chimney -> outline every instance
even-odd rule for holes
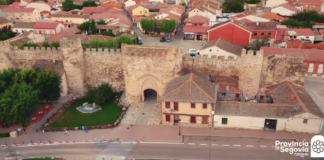
[[[259,22],[257,20],[256,25],[259,25]]]

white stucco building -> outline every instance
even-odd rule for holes
[[[219,38],[208,42],[201,48],[199,53],[203,56],[206,55],[209,57],[214,56],[220,57],[224,57],[224,59],[228,59],[229,57],[233,57],[233,59],[237,59],[241,54],[243,48],[232,43],[222,38]]]
[[[291,16],[297,13],[298,13],[302,11],[298,9],[293,6],[294,5],[288,4],[283,4],[283,5],[272,8],[271,11],[273,13],[278,14],[282,16]]]
[[[129,0],[125,2],[124,1],[125,9],[127,9],[131,6],[135,5],[136,3],[136,2],[132,0]]]
[[[266,7],[271,7],[271,8],[282,5],[283,4],[289,3],[285,0],[261,0],[262,4]]]
[[[246,19],[250,21],[257,22],[268,22],[271,20],[264,18],[254,15],[247,15],[247,16],[236,18],[236,20],[241,20]]]
[[[273,100],[273,103],[238,102],[230,101],[218,101],[216,105],[214,119],[214,128],[236,128],[245,129],[266,130],[279,131],[300,132],[316,134],[321,132],[321,130],[323,123],[323,114],[307,92],[302,87],[290,82],[281,82],[283,83],[268,87],[271,93],[270,95],[264,95],[264,98],[269,98]]]

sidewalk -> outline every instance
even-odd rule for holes
[[[89,130],[89,132],[87,133],[80,131],[70,131],[68,136],[61,132],[49,132],[45,133],[39,132],[34,132],[14,138],[0,138],[0,145],[12,144],[33,143],[55,142],[70,141],[86,141],[109,140],[114,140],[118,139],[122,141],[154,141],[177,142],[182,142],[182,136],[184,135],[211,136],[242,137],[266,138],[277,139],[294,139],[298,141],[308,140],[309,141],[313,135],[311,134],[298,133],[282,132],[268,132],[253,130],[245,130],[227,129],[211,130],[211,128],[203,128],[181,127],[181,136],[179,136],[179,126],[149,125],[138,125],[134,126],[128,125],[121,125],[113,129]]]

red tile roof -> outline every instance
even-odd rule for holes
[[[238,20],[245,23],[253,23],[255,21],[252,21],[246,18],[244,18],[242,19]]]
[[[293,5],[289,4],[285,4],[281,5],[281,6],[289,10],[297,13],[302,12],[302,11],[294,7]]]
[[[263,50],[264,56],[265,57],[267,56],[276,54],[281,55],[287,55],[291,56],[295,58],[302,58],[305,60],[303,61],[312,62],[324,62],[324,55],[323,50],[305,49],[286,48],[285,48],[264,47],[260,48]]]
[[[265,13],[267,14],[263,14],[259,16],[261,17],[272,20],[272,19],[276,19],[280,21],[282,21],[286,19],[287,18],[285,18],[274,13]]]
[[[48,14],[52,12],[49,11],[43,11],[39,13],[43,14]]]
[[[318,5],[322,5],[323,1],[321,0],[301,0],[297,1],[297,3],[302,4]]]
[[[56,29],[57,27],[60,23],[58,22],[38,22],[34,25],[33,29]]]
[[[0,11],[5,12],[32,12],[36,9],[34,8],[27,8],[19,6],[10,6],[5,8],[4,8]]]
[[[185,26],[183,32],[198,32],[207,33],[207,30],[211,27],[209,26]]]
[[[314,32],[310,29],[302,29],[286,28],[278,28],[277,33],[277,35],[282,35],[280,36],[284,35],[286,36],[290,35],[288,33],[288,31],[295,31],[297,35],[302,35],[311,36],[315,36]]]
[[[197,15],[190,17],[185,19],[184,22],[195,23],[208,23],[209,21],[209,19],[203,16]]]
[[[82,14],[86,14],[97,13],[102,13],[108,10],[110,8],[106,7],[102,7],[100,6],[98,7],[84,7],[82,10]]]
[[[324,25],[324,23],[315,23],[315,25]]]
[[[48,40],[49,43],[52,43],[52,41],[58,41],[64,37],[66,35],[70,35],[77,34],[81,32],[77,27],[75,24],[73,27],[66,29],[56,34],[50,35],[49,39]]]

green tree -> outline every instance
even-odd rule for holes
[[[160,27],[160,30],[165,33],[169,34],[169,38],[170,36],[170,35],[175,29],[177,25],[177,22],[174,20],[162,20],[159,27]]]
[[[60,48],[60,43],[57,41],[52,41],[52,46],[56,48],[57,50],[59,46]]]
[[[187,9],[187,4],[182,0],[179,4],[183,6]]]
[[[88,21],[81,24],[82,25],[77,26],[79,30],[80,30],[88,34],[88,35],[92,34],[96,34],[96,24],[94,20],[90,21]]]
[[[263,36],[262,39],[258,38],[253,42],[252,43],[250,50],[251,49],[254,51],[258,51],[262,48],[260,47],[264,47],[268,45],[269,41],[269,36]]]
[[[51,45],[46,41],[42,43],[42,46],[45,47],[46,50],[47,48],[52,46]]]
[[[104,31],[100,33],[102,34],[101,35],[109,36],[114,37],[116,36],[110,31]]]
[[[117,39],[118,43],[118,48],[121,48],[121,44],[134,44],[133,40],[131,38],[124,36],[120,36],[122,37],[119,37],[118,41]]]
[[[142,19],[140,22],[142,29],[150,34],[152,32],[155,30],[157,22],[156,24],[156,20],[150,19]]]
[[[244,6],[245,0],[225,0],[223,4],[222,3],[222,8],[224,13],[229,13],[233,12],[235,13],[239,13],[244,11]]]
[[[29,85],[35,86],[35,84],[37,77],[37,72],[33,69],[27,69],[25,70],[21,70],[21,71],[16,73],[14,77],[14,83],[16,83],[20,84],[25,83]]]
[[[112,49],[113,48],[115,49],[120,48],[118,41],[113,41],[112,45]]]
[[[10,118],[14,122],[23,127],[27,127],[33,114],[37,111],[36,105],[38,104],[38,94],[37,92],[32,86],[25,83],[21,83],[23,84],[15,84],[8,90],[2,95],[2,98],[6,100],[2,101],[1,99],[0,104],[1,108],[4,107],[8,107],[8,103],[5,102],[9,102],[11,106],[10,109],[11,110],[7,109],[6,112],[10,111],[9,112]]]
[[[95,7],[98,5],[93,1],[84,1],[82,6],[85,7]]]
[[[67,11],[69,11],[75,9],[76,7],[73,0],[65,0],[62,4],[62,10]]]
[[[0,81],[3,81],[4,82],[6,87],[9,87],[14,84],[14,81],[15,75],[21,71],[21,69],[17,69],[11,68],[9,69],[5,69],[1,72],[0,73]],[[1,89],[0,92],[1,94]]]
[[[246,3],[251,4],[256,4],[262,2],[259,0],[246,0]]]
[[[102,105],[108,100],[112,98],[115,94],[110,84],[104,83],[99,86],[95,88],[88,88],[87,92],[87,96],[96,103],[100,105]]]
[[[100,20],[96,23],[99,25],[106,25],[107,24],[104,20]]]
[[[39,98],[40,100],[44,100],[48,102],[52,102],[56,100],[60,97],[61,89],[61,77],[55,72],[51,70],[45,70],[38,74],[38,77],[36,83],[37,88],[39,91]]]

